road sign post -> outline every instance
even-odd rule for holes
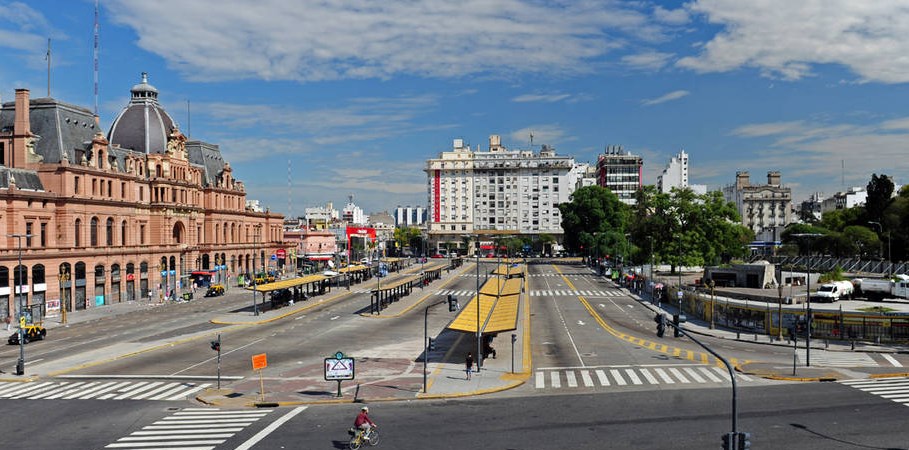
[[[263,378],[262,371],[267,365],[267,357],[265,353],[257,354],[252,356],[252,369],[258,371],[260,380],[260,389],[261,401],[264,402],[265,400],[264,382]]]
[[[337,381],[337,397],[341,397],[341,382],[344,380],[353,380],[355,377],[355,368],[354,359],[346,356],[341,351],[337,351],[333,357],[324,358],[324,380],[329,381],[333,380]]]

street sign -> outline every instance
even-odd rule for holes
[[[276,255],[278,259],[285,259],[286,255],[286,250],[284,249],[279,249],[276,251]]]
[[[324,358],[324,379],[328,381],[333,380],[350,380],[354,379],[354,359],[346,356],[341,352],[337,352],[334,357]]]
[[[252,366],[253,370],[259,370],[264,369],[267,365],[267,358],[265,353],[260,354],[252,355]]]
[[[683,291],[679,290],[677,293],[678,298],[681,299],[683,298]]]
[[[277,260],[277,256],[274,254],[273,253],[270,257],[271,260],[273,261]]]

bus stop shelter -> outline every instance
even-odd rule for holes
[[[423,275],[411,275],[388,283],[384,285],[380,282],[378,288],[371,291],[371,298],[370,313],[380,314],[380,311],[386,307],[392,302],[396,301],[412,292],[415,287],[420,285],[423,281]]]
[[[262,292],[262,303],[264,304],[266,292],[272,295],[272,307],[279,307],[292,301],[301,301],[315,295],[321,295],[327,292],[330,292],[331,282],[336,277],[317,274],[298,277],[248,287],[247,290],[255,291],[254,293]]]

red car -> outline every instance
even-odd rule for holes
[[[431,258],[444,258],[444,256],[440,254],[436,253],[431,256]]]

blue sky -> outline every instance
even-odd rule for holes
[[[892,175],[898,184],[906,183],[909,156],[909,5],[905,1],[799,0],[594,1],[516,0],[305,1],[289,0],[100,0],[99,112],[105,129],[128,102],[130,88],[147,71],[164,107],[192,138],[218,144],[252,197],[275,211],[300,215],[305,207],[332,202],[340,209],[349,195],[368,212],[426,203],[425,160],[450,149],[455,137],[485,148],[489,134],[500,134],[506,147],[524,149],[546,143],[579,161],[593,162],[606,145],[618,145],[645,158],[645,183],[652,184],[671,156],[684,148],[691,156],[691,182],[716,187],[734,182],[736,170],[749,170],[753,183],[765,182],[767,170],[779,170],[798,202],[816,190],[830,195],[846,186],[865,186],[873,173]],[[93,109],[93,0],[0,2],[0,99],[11,102],[15,88],[30,88],[34,98],[47,95],[47,39],[52,45],[51,96]]]

